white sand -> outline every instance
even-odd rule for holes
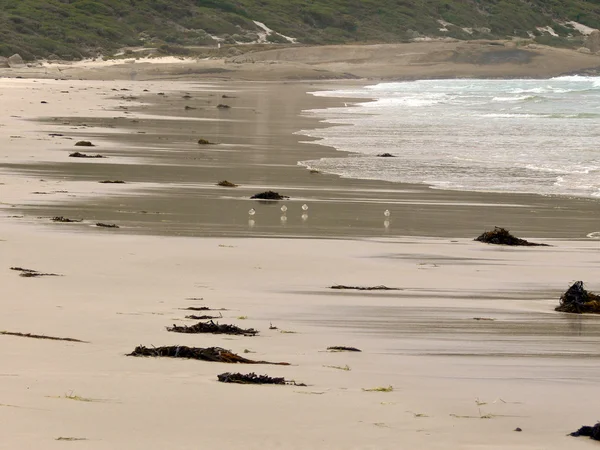
[[[198,239],[120,235],[118,230],[90,229],[90,233],[74,233],[68,224],[41,227],[0,217],[0,330],[76,338],[90,343],[71,343],[0,335],[0,421],[3,431],[0,449],[53,449],[70,445],[92,449],[186,449],[209,448],[244,449],[547,449],[586,448],[592,443],[564,436],[584,424],[597,421],[599,317],[578,317],[553,312],[560,294],[577,278],[587,281],[591,290],[600,290],[597,275],[600,252],[598,241],[554,242],[551,248],[500,248],[463,240],[424,239],[372,240]],[[21,92],[21,109],[0,117],[0,144],[4,161],[56,160],[72,149],[72,143],[53,139],[32,146],[49,128],[9,117],[39,115],[40,92]],[[141,359],[124,356],[138,345],[222,346],[249,358],[291,362],[291,366],[246,366],[166,359]],[[183,335],[166,332],[165,326],[182,322],[186,312],[178,309],[192,305],[225,308],[223,322],[259,329],[258,337]],[[115,104],[81,87],[75,103],[63,102],[52,82],[42,89],[50,115],[110,113]],[[43,181],[0,174],[2,217],[10,213],[10,202],[26,203],[32,191],[46,189]],[[308,387],[227,385],[216,382],[216,375],[224,371],[259,372],[307,383]],[[328,286],[334,284],[387,285],[404,290],[387,292],[331,291]],[[9,268],[17,266],[57,273],[63,277],[23,278]],[[24,81],[2,81],[0,102],[4,103]],[[351,345],[364,350],[356,354],[323,352],[329,345]],[[82,183],[68,188],[96,196],[105,187]],[[394,392],[366,392],[362,389],[392,385]],[[88,439],[71,443],[55,440],[60,437]],[[349,372],[324,366],[348,366]],[[268,330],[270,321],[280,330]]]
[[[0,402],[0,415],[10,448],[53,448],[55,437],[86,437],[85,448],[291,448],[390,448],[486,448],[561,449],[587,445],[564,434],[597,419],[596,398],[598,391],[597,318],[565,316],[553,312],[557,296],[574,278],[594,279],[600,252],[596,243],[555,242],[555,248],[504,249],[471,242],[439,240],[354,241],[239,239],[195,239],[119,236],[115,233],[74,234],[36,228],[3,223],[0,246],[0,282],[3,287],[1,329],[90,340],[89,345],[0,336],[2,360]],[[165,359],[141,359],[123,356],[137,345],[223,346],[243,355],[244,348],[258,352],[244,357],[291,362],[293,366],[245,366]],[[168,334],[164,327],[181,321],[186,312],[178,309],[194,304],[226,309],[222,322],[260,329],[258,338]],[[216,374],[230,370],[265,373],[307,383],[309,387],[263,387],[218,384]],[[403,291],[363,293],[328,290],[332,283],[399,286]],[[18,266],[59,273],[65,277],[22,278],[8,267]],[[323,352],[328,345],[353,345],[364,351],[357,354]],[[361,389],[393,385],[391,393],[365,392]],[[87,403],[58,397],[71,394],[100,401]],[[283,330],[298,332],[291,335],[268,329],[269,321]],[[328,368],[324,365],[349,366],[351,371]],[[475,321],[473,317],[492,318],[496,321]],[[203,297],[205,301],[189,301],[188,297]]]

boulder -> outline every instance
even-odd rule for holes
[[[22,57],[18,54],[14,54],[8,58],[8,63],[11,68],[17,67],[21,67],[25,65],[25,63]]]
[[[585,43],[585,47],[587,48],[593,53],[600,51],[600,30],[595,30],[597,31],[594,31],[586,37]]]
[[[0,56],[0,68],[9,68],[10,66],[8,62],[8,58]]]
[[[585,47],[582,47],[577,49],[578,52],[581,53],[591,54],[592,52],[589,48]]]

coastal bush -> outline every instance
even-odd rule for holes
[[[572,28],[560,24],[573,20],[594,28],[600,28],[600,2],[581,0],[494,0],[432,0],[425,2],[412,2],[393,0],[286,0],[52,0],[0,0],[0,55],[5,56],[18,52],[27,60],[55,53],[62,57],[75,58],[109,53],[125,46],[160,43],[176,44],[182,46],[215,44],[210,36],[243,36],[259,30],[253,20],[261,21],[278,33],[296,38],[303,43],[319,44],[357,42],[400,42],[419,36],[452,36],[462,39],[472,39],[482,37],[476,33],[463,32],[462,28],[490,29],[489,38],[528,37],[528,32],[537,33],[536,27],[552,26],[561,39],[577,34]],[[552,45],[567,46],[568,42],[543,36],[543,41]],[[443,20],[456,26],[450,32],[442,31],[438,20]],[[280,38],[272,34],[272,41]]]

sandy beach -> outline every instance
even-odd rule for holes
[[[561,293],[579,279],[596,293],[600,242],[585,236],[598,230],[598,201],[583,199],[434,190],[424,186],[345,179],[304,169],[297,161],[345,154],[310,142],[297,131],[327,125],[301,111],[340,105],[354,100],[317,98],[306,92],[372,81],[363,79],[316,80],[306,74],[335,62],[325,48],[318,65],[304,54],[301,69],[281,63],[222,62],[241,73],[215,72],[217,63],[154,63],[44,68],[17,71],[0,80],[0,238],[0,281],[3,287],[1,331],[78,339],[81,343],[1,334],[0,416],[5,428],[0,448],[12,449],[77,447],[95,449],[229,448],[418,449],[557,449],[590,447],[594,442],[566,434],[596,422],[598,317],[555,313]],[[287,366],[230,364],[168,358],[126,357],[137,345],[222,347],[249,359],[291,363]],[[194,324],[186,307],[205,307],[222,322],[260,331],[255,337],[168,332],[166,326]],[[525,249],[490,246],[471,239],[494,225],[506,226],[520,236],[552,245]],[[218,383],[217,375],[225,372],[268,374],[307,385],[257,386]],[[285,215],[278,204],[265,204],[250,200],[250,195],[270,188],[290,196]],[[564,58],[562,72],[598,66],[598,56],[570,53]],[[442,75],[465,66],[427,64],[427,72],[398,63],[415,76]],[[335,70],[364,77],[380,67],[373,61],[367,64],[347,62]],[[521,75],[554,76],[558,65],[542,67],[548,54],[521,70]],[[331,285],[395,287],[389,291],[333,290]],[[23,277],[12,266],[59,276]],[[509,62],[496,76],[517,76],[518,65]],[[327,352],[327,346],[356,346],[361,352]],[[76,151],[105,156],[97,159],[69,158]],[[75,223],[52,223],[56,215],[83,221]],[[225,179],[241,186],[222,189],[214,184]],[[97,222],[119,225],[116,229],[97,228]],[[94,147],[75,147],[79,140],[91,141]],[[385,208],[393,212],[386,225]],[[215,144],[198,145],[199,138]]]

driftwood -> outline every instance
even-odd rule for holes
[[[402,290],[399,288],[392,288],[382,285],[369,287],[357,286],[335,285],[334,285],[330,287],[330,289],[341,290],[357,290],[362,291],[383,290],[385,291],[390,290]]]
[[[83,219],[78,220],[72,219],[67,218],[62,216],[57,216],[50,219],[54,222],[65,223],[79,223],[83,221]]]
[[[89,343],[78,339],[70,338],[65,338],[42,335],[39,335],[28,333],[11,332],[5,331],[0,331],[0,335],[5,335],[22,337],[38,339],[55,340],[59,341],[63,341],[83,343]]]
[[[476,238],[475,241],[491,244],[513,246],[550,246],[547,244],[533,243],[516,237],[511,235],[509,231],[503,228],[495,227],[494,230],[485,232]]]
[[[361,350],[357,348],[353,347],[339,346],[334,346],[326,348],[328,351],[339,352],[343,351],[356,352],[361,352]]]
[[[36,270],[23,268],[21,267],[11,267],[10,269],[14,271],[18,271],[22,273],[18,274],[22,277],[32,277],[53,276],[61,276],[61,275],[53,273],[43,273]]]
[[[167,330],[171,332],[186,333],[196,334],[200,333],[219,334],[254,336],[259,332],[251,328],[249,329],[243,329],[233,325],[216,323],[211,320],[207,322],[200,322],[191,326],[181,325],[183,326],[174,325],[171,327],[167,327]]]
[[[559,312],[578,313],[591,313],[600,314],[600,295],[599,295],[586,291],[582,281],[576,281],[560,298],[560,305],[554,309]]]
[[[150,348],[143,346],[138,346],[128,356],[165,357],[191,359],[214,362],[231,363],[256,364],[285,365],[291,365],[286,362],[279,362],[257,361],[248,359],[235,354],[228,350],[219,347],[201,348],[182,346],[178,346],[154,347]]]
[[[264,191],[266,192],[259,193],[252,196],[251,199],[272,200],[280,200],[287,199],[290,197],[281,195],[279,193],[272,191]]]
[[[584,426],[575,432],[571,433],[570,436],[576,437],[583,436],[587,436],[594,440],[600,441],[600,422],[593,426]]]
[[[265,375],[257,375],[254,373],[247,374],[235,373],[223,373],[217,376],[218,381],[226,383],[247,384],[266,384],[283,385],[306,386],[304,383],[297,383],[294,381],[290,381],[286,380],[282,377],[272,377]]]

